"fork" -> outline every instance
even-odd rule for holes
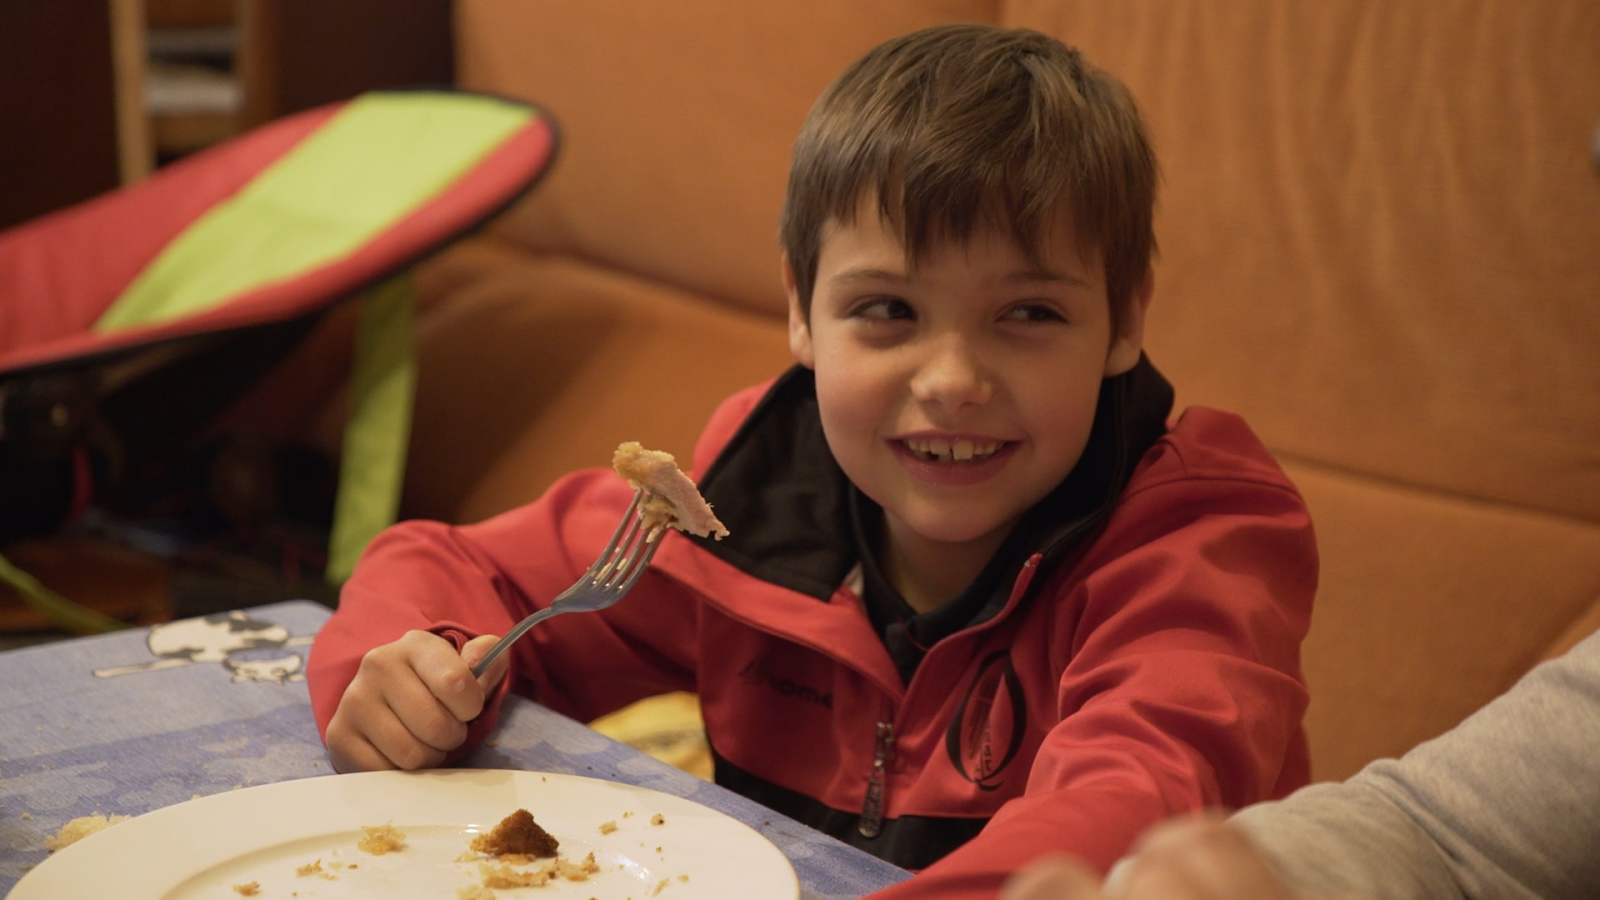
[[[659,547],[664,526],[658,525],[646,530],[638,513],[647,492],[638,488],[632,501],[609,541],[596,560],[574,584],[555,598],[549,606],[525,617],[495,644],[471,669],[474,676],[481,676],[495,660],[535,625],[553,616],[571,612],[591,612],[607,608],[619,601],[636,583]]]

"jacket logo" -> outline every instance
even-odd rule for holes
[[[768,686],[782,696],[818,705],[827,709],[832,709],[832,692],[821,691],[816,688],[778,675],[773,672],[766,656],[760,656],[753,660],[740,671],[739,676],[747,684]]]
[[[959,774],[981,790],[992,791],[1000,788],[1002,774],[1016,758],[1026,730],[1027,714],[1023,691],[1007,653],[1001,651],[990,655],[981,662],[947,729],[946,748],[950,761]]]

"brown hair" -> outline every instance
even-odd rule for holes
[[[875,196],[885,221],[897,228],[913,263],[939,242],[968,240],[978,227],[1006,229],[1035,263],[1054,216],[1068,210],[1084,252],[1103,253],[1113,324],[1117,323],[1149,269],[1155,250],[1153,214],[1158,176],[1156,162],[1132,95],[1118,80],[1088,63],[1077,50],[1036,31],[961,23],[924,29],[884,42],[843,71],[815,102],[796,140],[779,236],[792,265],[800,301],[807,314],[815,282],[822,228],[829,219],[851,223],[863,198]]]

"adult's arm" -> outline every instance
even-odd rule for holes
[[[1537,667],[1508,692],[1443,736],[1420,745],[1400,759],[1375,762],[1345,783],[1310,785],[1285,800],[1246,808],[1233,817],[1297,888],[1309,895],[1353,894],[1387,900],[1466,898],[1473,900],[1590,900],[1600,896],[1600,637],[1597,633],[1558,659]]]

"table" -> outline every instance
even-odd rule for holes
[[[290,602],[0,653],[0,895],[48,855],[44,840],[72,818],[97,813],[135,815],[216,792],[332,773],[317,734],[302,673],[307,648],[331,611],[310,601]],[[691,799],[749,824],[773,842],[796,868],[804,900],[850,899],[908,878],[907,872],[520,697],[510,697],[494,739],[464,758],[462,767],[548,771],[620,781]]]

